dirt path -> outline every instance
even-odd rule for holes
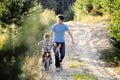
[[[74,80],[73,77],[73,75],[78,74],[85,72],[93,75],[96,79],[97,80],[120,80],[110,68],[105,67],[105,63],[99,60],[98,58],[100,54],[97,49],[100,47],[103,48],[99,45],[104,43],[104,45],[110,44],[107,42],[109,42],[108,35],[106,35],[106,31],[104,29],[102,24],[92,25],[88,25],[82,24],[75,22],[67,22],[66,24],[69,26],[73,34],[75,41],[76,45],[74,46],[72,46],[70,38],[68,34],[66,34],[66,55],[63,64],[64,68],[65,69],[59,72],[57,72],[56,73],[54,64],[51,65],[51,70],[48,75],[48,80]],[[84,63],[84,65],[82,66],[74,65],[77,64],[79,63],[77,62]],[[54,55],[53,58],[54,60]]]

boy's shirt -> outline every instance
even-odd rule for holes
[[[55,42],[50,41],[52,40],[48,41],[43,40],[39,42],[38,45],[40,45],[41,44],[43,48],[43,49],[48,50],[46,49],[50,50],[54,43]]]

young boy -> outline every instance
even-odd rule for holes
[[[43,38],[45,39],[43,40],[38,43],[38,45],[41,45],[42,47],[42,62],[44,62],[46,53],[49,53],[50,61],[51,65],[52,64],[52,60],[51,51],[52,46],[56,44],[50,40],[50,35],[47,33],[45,33]],[[59,45],[56,50],[57,51],[59,51],[60,45]]]

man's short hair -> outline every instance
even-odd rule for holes
[[[64,15],[60,14],[58,14],[57,17],[63,21],[64,19]]]

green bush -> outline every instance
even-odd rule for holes
[[[65,11],[65,16],[64,14],[65,18],[65,21],[73,20],[74,16],[74,12],[71,6],[70,6],[68,10]]]
[[[109,32],[110,36],[112,40],[112,43],[114,47],[114,51],[112,48],[113,51],[109,53],[106,53],[109,55],[105,56],[107,55],[103,56],[108,59],[106,60],[111,64],[113,65],[111,66],[119,66],[120,64],[120,54],[119,56],[120,50],[120,23],[119,25],[120,21],[120,13],[119,15],[120,11],[120,8],[119,10],[120,6],[120,0],[100,0],[101,2],[102,11],[105,13],[109,14],[110,16],[111,21],[110,22],[108,27],[107,25],[107,28]],[[110,49],[106,50],[104,50],[103,53],[107,51],[110,52],[108,50]]]
[[[35,1],[36,3],[36,0],[3,0],[5,1],[1,1],[0,4],[2,4],[0,7],[0,21],[5,24],[10,24],[15,23],[16,25],[20,25],[22,23],[24,14],[26,14],[30,9],[31,8],[36,5]]]
[[[76,0],[76,1],[73,6],[73,9],[75,14],[74,19],[80,21],[82,17],[87,15],[100,16],[98,15],[102,16],[103,14],[101,2],[101,0]]]
[[[111,15],[111,21],[112,19],[111,24],[110,28],[109,26],[110,34],[110,35],[115,41],[120,42],[120,23],[119,25],[120,21],[120,13],[119,15],[120,11],[120,8],[119,10],[120,4],[120,0],[113,0],[112,5],[111,6],[113,7],[109,9],[109,11]]]
[[[48,9],[53,10],[55,11],[57,6],[57,1],[55,0],[37,0],[40,2],[38,3],[42,5],[44,9]]]
[[[110,36],[112,39],[114,43],[113,44],[116,48],[116,53],[114,53],[115,58],[114,59],[116,62],[116,58],[119,63],[120,59],[120,54],[119,56],[120,50],[120,23],[119,25],[120,21],[120,13],[119,15],[120,11],[120,8],[119,10],[120,6],[120,0],[105,0],[107,1],[102,0],[103,7],[105,7],[104,10],[105,12],[106,10],[109,15],[110,13],[111,20],[110,25],[107,27],[109,31]]]
[[[55,15],[54,11],[53,11],[46,9],[41,12],[40,13],[38,9],[40,8],[37,8],[32,14],[26,17],[22,26],[23,26],[23,31],[22,36],[25,43],[27,43],[28,47],[28,49],[25,53],[28,55],[25,58],[25,60],[22,66],[22,74],[19,75],[21,80],[37,80],[36,77],[37,79],[39,74],[38,72],[38,63],[40,63],[39,61],[41,54],[40,49],[37,48],[40,48],[37,44],[39,41],[43,39],[43,37],[44,33],[49,31],[50,27],[54,24],[52,23],[55,23]],[[44,76],[40,76],[44,74],[40,74],[39,78],[41,79],[39,80],[43,80],[40,78],[44,78]],[[40,69],[42,67],[40,66],[39,66]]]
[[[7,34],[7,36],[8,36],[6,41],[0,49],[0,76],[1,74],[0,79],[5,80],[20,80],[19,76],[22,72],[21,67],[23,66],[24,58],[29,54],[26,54],[26,52],[30,52],[29,53],[30,56],[30,53],[33,54],[32,52],[36,51],[35,50],[34,44],[35,45],[36,45],[35,40],[37,43],[36,39],[36,35],[37,36],[41,33],[40,32],[43,33],[42,32],[44,28],[43,27],[45,26],[39,26],[40,22],[39,24],[39,17],[41,16],[39,16],[42,10],[42,7],[38,6],[31,8],[31,11],[29,11],[29,15],[25,16],[24,17],[24,21],[23,25],[19,26],[15,25],[16,24],[7,25],[7,32],[6,32],[2,34]],[[24,29],[27,32],[25,33],[24,34]],[[40,37],[42,35],[39,36]],[[29,37],[29,41],[28,39]],[[37,32],[36,31],[37,29]],[[39,32],[39,34],[38,33]]]

